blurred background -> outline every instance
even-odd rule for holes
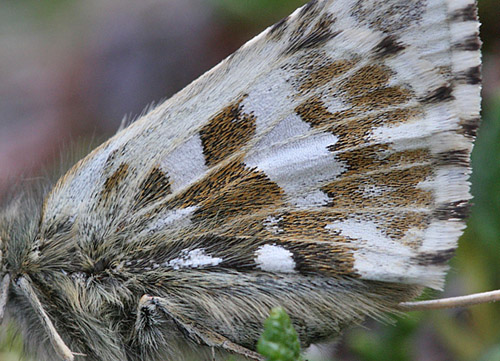
[[[61,167],[61,155],[70,163],[85,154],[67,149],[91,149],[114,133],[124,117],[133,118],[149,105],[160,102],[182,88],[235,50],[247,40],[306,2],[302,0],[54,0],[2,0],[0,8],[0,199],[21,179],[42,177]],[[483,119],[473,155],[473,190],[475,206],[452,266],[444,293],[426,296],[454,296],[500,288],[500,2],[496,0],[479,0],[483,49]],[[486,361],[500,361],[500,304],[489,304],[469,308],[444,311],[414,312],[394,320],[393,326],[368,321],[364,326],[353,329],[335,347],[327,346],[311,349],[310,360],[423,361],[471,360]],[[20,360],[20,339],[3,326],[0,348],[0,361]]]

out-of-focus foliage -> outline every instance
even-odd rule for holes
[[[300,344],[297,333],[293,326],[289,317],[283,308],[278,307],[271,310],[270,315],[264,325],[264,331],[259,340],[257,346],[257,350],[261,355],[265,356],[267,361],[298,361],[300,358]]]
[[[285,14],[282,16],[285,16],[304,4],[304,0],[249,0],[245,1],[237,0],[211,0],[225,16],[229,17],[241,22],[246,22],[250,24],[259,26],[261,25],[268,26],[270,25],[269,21],[277,21],[276,14]]]
[[[20,337],[16,337],[16,332],[12,326],[3,328],[0,332],[0,361],[20,361],[20,353],[22,349],[22,341]],[[26,361],[30,361],[27,358]]]

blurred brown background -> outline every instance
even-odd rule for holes
[[[73,1],[5,0],[0,3],[0,198],[6,195],[14,184],[25,178],[45,177],[61,167],[61,158],[75,161],[85,153],[73,149],[90,149],[115,132],[124,116],[133,118],[151,103],[157,103],[176,92],[231,53],[246,41],[305,2],[297,0],[98,0]],[[462,239],[444,295],[455,295],[500,288],[500,117],[500,2],[496,0],[479,0],[484,55],[483,122],[474,154],[473,191],[476,203],[466,234]],[[478,306],[468,309],[414,313],[396,320],[396,326],[386,326],[370,322],[366,324],[368,329],[358,328],[347,334],[335,350],[327,346],[312,353],[314,359],[361,360],[420,360],[425,361],[461,360],[500,361],[500,304]],[[19,344],[9,332],[0,345],[0,361],[18,360]]]

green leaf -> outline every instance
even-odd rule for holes
[[[264,331],[259,340],[257,346],[258,352],[265,357],[267,361],[294,361],[301,360],[300,353],[300,344],[297,333],[293,326],[289,317],[282,307],[279,307],[272,309],[270,315],[264,324]]]

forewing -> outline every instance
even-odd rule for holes
[[[469,156],[479,117],[480,67],[478,24],[474,0],[427,0],[312,1],[255,38],[223,62],[91,153],[60,180],[45,203],[42,234],[67,223],[77,225],[79,247],[98,244],[101,239],[116,239],[115,246],[135,253],[126,264],[144,267],[199,268],[294,272],[413,284],[441,288],[448,261],[462,231],[469,196]],[[146,260],[136,254],[139,248]]]

